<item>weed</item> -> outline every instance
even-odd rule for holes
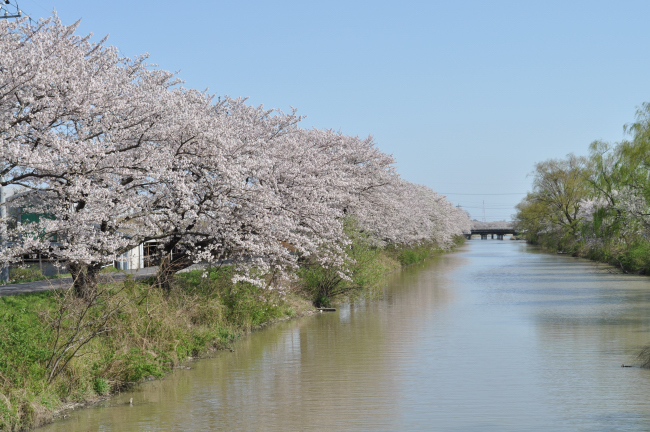
[[[98,395],[105,395],[109,393],[111,388],[110,385],[106,379],[102,378],[96,378],[93,387],[95,391]]]

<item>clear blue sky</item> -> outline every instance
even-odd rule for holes
[[[427,185],[468,210],[476,219],[482,219],[484,200],[486,221],[509,219],[522,195],[491,195],[528,192],[534,163],[572,153],[585,154],[592,140],[620,141],[624,136],[622,126],[632,121],[637,107],[649,100],[650,2],[642,1],[392,1],[261,1],[232,0],[140,1],[19,0],[20,7],[34,18],[48,15],[55,8],[65,24],[81,19],[80,32],[104,36],[125,55],[150,54],[150,61],[167,70],[178,71],[186,86],[210,91],[218,95],[247,96],[252,104],[288,110],[291,105],[306,117],[303,127],[331,128],[352,135],[373,135],[382,150],[396,156],[398,169],[405,179]]]

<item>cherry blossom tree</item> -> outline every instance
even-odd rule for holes
[[[97,43],[75,34],[77,24],[65,27],[56,16],[32,25],[26,22],[0,23],[0,168],[3,186],[16,185],[27,190],[12,199],[12,204],[41,217],[30,223],[17,222],[11,232],[11,244],[0,255],[0,262],[18,261],[27,254],[38,253],[69,264],[78,297],[92,296],[100,268],[131,248],[145,242],[156,242],[161,263],[158,274],[160,285],[168,287],[173,273],[194,263],[228,260],[242,270],[238,277],[263,284],[262,274],[282,275],[296,266],[300,258],[311,257],[324,266],[343,267],[349,242],[343,228],[346,219],[353,218],[363,230],[382,242],[410,245],[431,241],[445,248],[469,226],[467,216],[429,188],[403,181],[393,168],[394,159],[379,150],[371,137],[363,139],[328,130],[301,130],[297,114],[249,106],[244,99],[220,98],[181,86],[173,74],[145,64],[146,57],[124,58],[103,40]]]
[[[133,242],[119,230],[119,222],[124,215],[146,206],[147,197],[141,190],[163,167],[164,156],[157,145],[164,128],[159,127],[166,108],[165,99],[175,82],[170,73],[147,69],[144,58],[128,59],[120,57],[115,49],[74,34],[77,25],[64,26],[54,16],[33,26],[24,22],[0,23],[0,145],[2,149],[0,163],[3,185],[19,185],[32,191],[17,198],[12,204],[27,207],[31,213],[51,215],[27,226],[18,225],[14,235],[14,246],[3,254],[4,261],[35,252],[68,262],[81,296],[85,285],[94,286],[100,266],[110,257],[132,246]],[[58,243],[49,241],[53,235],[58,236]]]

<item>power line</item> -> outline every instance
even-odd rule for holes
[[[513,209],[514,211],[515,206],[505,207],[493,207],[485,206],[487,207],[473,206],[461,206],[464,208],[482,209],[487,210],[508,210]]]
[[[17,0],[12,1],[10,0],[0,0],[0,19],[15,19],[25,17],[28,19],[30,24],[34,24],[36,22],[31,15],[22,10],[19,5]],[[7,5],[12,6],[15,11],[10,11],[10,8],[7,7]],[[4,14],[2,13],[4,10]]]
[[[17,3],[12,4],[10,0],[2,0],[0,3],[0,12],[5,12],[2,14],[0,14],[0,19],[4,19],[19,18],[22,16],[22,12],[19,7]],[[8,8],[7,5],[11,6],[13,8]]]
[[[47,9],[38,3],[34,0],[29,0],[33,3],[42,9],[49,13],[53,12],[52,11]]]
[[[496,193],[478,194],[458,193],[441,192],[437,192],[440,194],[451,195],[471,195],[475,196],[496,195],[525,195],[528,193]]]

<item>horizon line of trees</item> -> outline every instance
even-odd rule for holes
[[[167,288],[174,273],[197,262],[218,262],[227,259],[239,268],[238,279],[262,285],[291,273],[302,259],[316,260],[322,266],[339,269],[343,278],[351,240],[345,229],[348,222],[378,245],[410,246],[430,243],[445,249],[470,226],[469,216],[429,188],[403,180],[395,170],[393,157],[380,151],[371,137],[360,138],[325,129],[303,129],[295,110],[290,113],[247,105],[244,98],[219,97],[184,87],[175,75],[146,63],[146,56],[124,57],[104,39],[96,43],[75,33],[78,23],[66,27],[56,15],[33,24],[25,20],[0,22],[0,184],[22,188],[9,204],[43,216],[29,223],[1,224],[6,245],[0,252],[0,266],[19,261],[26,255],[37,254],[69,265],[78,297],[92,297],[101,267],[143,242],[156,242],[161,259],[157,280]]]
[[[590,144],[588,156],[567,155],[564,159],[552,159],[538,163],[533,172],[533,190],[517,205],[516,224],[525,234],[528,241],[553,249],[563,251],[616,265],[624,271],[650,274],[650,104],[644,103],[637,113],[635,121],[623,127],[629,138],[615,143],[596,141]]]

